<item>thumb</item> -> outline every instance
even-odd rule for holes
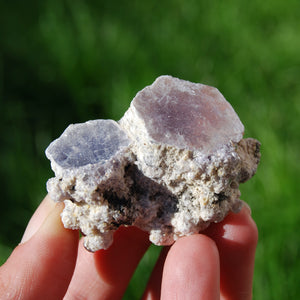
[[[63,204],[61,203],[53,207],[46,213],[45,205],[42,213],[45,217],[44,221],[38,218],[40,207],[36,212],[29,224],[25,234],[20,245],[16,247],[7,261],[0,269],[0,299],[21,299],[25,300],[34,299],[62,299],[67,289],[72,276],[76,261],[78,241],[78,232],[65,229],[62,224],[60,218],[60,214],[63,208]],[[40,223],[39,229],[32,229],[32,224],[36,225]],[[39,220],[33,222],[32,219]]]

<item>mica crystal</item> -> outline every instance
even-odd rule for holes
[[[47,182],[47,190],[54,201],[64,201],[65,208],[62,214],[62,220],[66,228],[80,229],[84,235],[84,245],[90,251],[109,248],[113,240],[113,233],[121,226],[135,226],[149,232],[151,241],[158,245],[169,245],[182,236],[194,234],[206,228],[210,223],[222,221],[229,211],[238,212],[241,206],[239,187],[239,183],[244,182],[255,174],[260,157],[259,142],[251,138],[243,139],[244,127],[230,104],[216,88],[197,83],[193,83],[168,76],[159,76],[152,85],[145,88],[136,95],[127,111],[119,122],[111,120],[96,120],[69,126],[60,138],[51,143],[46,152],[56,176]]]
[[[155,142],[169,145],[181,148],[187,148],[201,151],[207,153],[211,152],[229,141],[237,142],[243,138],[244,127],[237,115],[229,103],[225,100],[223,96],[216,88],[201,84],[197,84],[175,78],[168,76],[161,76],[150,86],[145,88],[137,94],[133,100],[129,111],[133,111],[135,115],[134,121],[130,120],[132,127],[127,129],[133,133],[136,129],[133,124],[139,126],[143,124],[144,130],[146,135]]]
[[[122,147],[126,147],[130,144],[130,140],[128,139],[126,134],[114,120],[95,120],[93,121],[89,121],[83,124],[70,125],[65,131],[60,138],[53,142],[47,149],[46,153],[49,158],[50,159],[64,169],[77,169],[83,166],[89,165],[102,164],[110,160]]]

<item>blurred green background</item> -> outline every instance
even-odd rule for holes
[[[153,82],[156,77],[163,74],[168,74],[184,79],[216,86],[234,107],[245,126],[245,137],[256,137],[262,144],[262,159],[256,177],[241,187],[242,198],[249,203],[260,234],[257,252],[254,282],[254,299],[296,299],[300,292],[300,260],[299,256],[300,242],[299,168],[300,54],[300,0],[208,1],[200,0],[134,1],[34,0],[16,1],[0,1],[0,169],[1,191],[0,230],[0,260],[2,264],[20,240],[27,222],[46,192],[45,185],[47,179],[53,174],[43,152],[50,142],[61,134],[68,124],[82,122],[90,119],[107,118],[120,119],[136,92]],[[138,299],[158,250],[153,246],[143,261],[124,299]]]

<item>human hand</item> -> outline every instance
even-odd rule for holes
[[[0,269],[0,299],[7,300],[20,299],[24,300],[35,299],[121,299],[132,276],[140,260],[150,244],[146,233],[134,227],[121,228],[115,233],[114,242],[108,250],[100,250],[95,253],[90,253],[84,249],[77,231],[65,229],[60,220],[60,213],[63,208],[63,204],[56,204],[47,196],[41,204],[29,222],[21,242],[15,249],[7,261]],[[239,214],[230,213],[221,223],[211,224],[209,228],[200,234],[181,238],[169,247],[164,247],[153,271],[142,299],[241,299],[246,300],[252,298],[252,284],[255,250],[257,242],[257,229],[248,209],[245,205]]]

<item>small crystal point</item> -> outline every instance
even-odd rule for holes
[[[156,79],[154,83],[140,91],[134,99],[132,104],[138,116],[142,121],[150,138],[155,142],[175,146],[179,148],[188,148],[193,150],[197,149],[203,152],[211,152],[223,145],[231,141],[238,142],[243,138],[244,126],[230,104],[216,88],[175,78],[170,76],[161,76]]]
[[[124,132],[114,120],[95,120],[80,124],[70,125],[63,133],[60,137],[50,144],[46,151],[46,154],[49,159],[53,161],[62,168],[67,169],[77,168],[92,164],[99,164],[104,163],[110,159],[123,147],[126,147],[131,143]]]

